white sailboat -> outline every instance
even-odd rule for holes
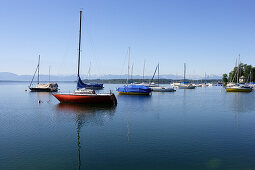
[[[50,69],[49,72],[49,83],[43,83],[45,84],[40,83],[39,75],[40,61],[40,56],[39,54],[38,64],[36,68],[36,70],[34,74],[31,82],[30,83],[29,88],[31,91],[32,92],[57,92],[58,90],[58,84],[54,82],[50,82]],[[35,86],[33,86],[33,81],[36,73],[38,73],[37,85]]]
[[[176,91],[174,88],[170,87],[164,87],[159,85],[159,80],[160,82],[159,77],[159,63],[156,68],[156,69],[158,72],[158,85],[156,86],[149,86],[153,92],[172,92]],[[154,78],[155,73],[155,71],[153,76]]]
[[[187,79],[185,79],[186,77],[186,63],[184,63],[184,77],[183,84],[182,82],[179,86],[179,89],[195,89],[196,87],[196,86],[190,83],[184,81]]]
[[[253,90],[250,86],[245,84],[246,83],[241,82],[241,83],[239,82],[240,70],[240,54],[239,56],[239,60],[237,69],[236,74],[237,80],[236,78],[236,82],[235,84],[231,83],[233,84],[228,84],[226,87],[226,92],[251,92]]]

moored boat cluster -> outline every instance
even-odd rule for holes
[[[99,90],[104,88],[103,83],[85,83],[81,80],[80,75],[80,64],[81,54],[80,56],[81,51],[80,47],[81,43],[81,33],[82,11],[80,11],[80,19],[79,42],[78,64],[77,81],[77,87],[75,91],[71,93],[53,93],[53,96],[57,99],[62,103],[85,103],[89,104],[94,103],[117,104],[117,100],[115,96],[112,92],[102,94],[100,93],[96,93],[95,90]],[[179,83],[173,83],[168,86],[160,86],[159,69],[159,64],[157,65],[154,73],[150,82],[148,83],[143,82],[139,84],[135,83],[129,83],[129,64],[128,67],[128,74],[127,81],[126,85],[121,86],[116,89],[119,95],[149,95],[153,92],[174,92],[178,89],[194,89],[198,87],[208,87],[214,84],[208,83],[192,84],[186,80],[186,65],[184,62],[184,71],[183,82]],[[39,83],[39,77],[40,55],[39,57],[39,61],[35,72],[32,80],[29,86],[29,88],[32,92],[36,91],[53,92],[58,92],[58,84],[50,81],[50,73],[49,76],[49,83],[43,84]],[[226,85],[226,92],[251,92],[255,84],[247,84],[239,80],[239,66],[236,73],[236,82],[232,81]],[[36,73],[38,73],[38,77],[37,86],[32,86],[34,78]],[[158,83],[156,84],[153,82],[156,72],[158,73]],[[221,82],[214,85],[217,86],[222,86]],[[129,59],[130,57],[130,47],[129,49]]]

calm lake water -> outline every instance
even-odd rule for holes
[[[0,169],[24,169],[28,170],[63,169],[114,169],[118,170],[131,169],[176,169],[180,170],[201,169],[255,169],[255,93],[226,93],[223,88],[219,87],[198,88],[193,90],[178,90],[173,93],[154,93],[150,96],[116,96],[119,104],[115,107],[107,107],[103,106],[97,107],[60,104],[50,93],[33,93],[24,91],[29,83],[19,82],[21,83],[0,82]],[[60,91],[73,91],[75,83],[59,83]],[[105,84],[105,91],[113,90],[120,85]],[[38,104],[39,99],[42,103]]]

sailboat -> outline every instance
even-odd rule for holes
[[[169,87],[163,87],[159,85],[159,80],[160,82],[159,77],[159,64],[158,64],[154,73],[153,77],[154,77],[157,69],[158,73],[158,85],[156,86],[149,86],[153,92],[172,92],[177,91],[173,88]],[[153,78],[151,79],[153,80]]]
[[[129,55],[128,62],[128,72],[127,81],[127,85],[122,86],[116,89],[116,90],[119,94],[120,95],[150,95],[151,91],[152,90],[148,87],[143,85],[131,84],[129,84],[129,68],[130,52],[130,46],[128,50]]]
[[[250,86],[245,84],[246,83],[239,83],[240,67],[240,54],[239,57],[239,61],[237,69],[236,74],[235,76],[237,77],[236,82],[236,84],[232,83],[227,85],[225,89],[226,89],[226,92],[251,92],[253,90]]]
[[[58,99],[61,103],[80,103],[93,104],[97,103],[106,104],[117,104],[117,100],[114,94],[110,92],[111,93],[103,94],[96,94],[94,90],[86,90],[86,84],[82,82],[81,78],[80,77],[80,56],[81,52],[80,48],[81,44],[81,25],[82,11],[80,11],[80,23],[79,40],[79,44],[78,63],[77,84],[77,86],[76,90],[72,93],[57,93],[53,94],[54,97]]]
[[[253,76],[252,69],[251,69],[247,82],[249,82],[248,85],[252,88],[254,88],[255,86],[255,82],[254,84],[252,77],[253,79]]]
[[[58,90],[58,84],[53,82],[51,83],[52,82],[46,83],[44,84],[40,83],[39,72],[40,68],[39,70],[40,66],[40,56],[39,54],[38,64],[36,68],[35,72],[29,86],[29,88],[31,91],[32,92],[57,92]],[[33,81],[36,73],[38,73],[37,80],[37,84],[34,88],[33,83]],[[49,76],[50,78],[50,73]],[[49,80],[50,82],[50,79]]]
[[[188,82],[185,82],[186,78],[185,80],[186,76],[186,63],[184,63],[184,77],[183,84],[182,82],[179,86],[179,89],[195,89],[196,87],[196,86]]]

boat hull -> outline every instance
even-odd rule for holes
[[[53,90],[50,88],[38,88],[34,87],[36,88],[29,88],[31,92],[57,92],[58,90],[57,89]]]
[[[173,88],[166,88],[160,87],[162,88],[155,87],[151,87],[152,92],[173,92],[177,91]]]
[[[241,89],[233,88],[226,88],[226,92],[251,92],[252,90],[252,88],[245,88]]]
[[[177,90],[171,89],[166,89],[168,90],[164,89],[164,90],[157,89],[155,90],[151,90],[154,92],[175,92]]]
[[[197,87],[195,86],[179,86],[179,89],[195,89]]]
[[[119,95],[150,95],[151,93],[151,89],[149,87],[142,85],[125,85],[123,86],[122,86],[116,89],[116,91],[117,91]]]
[[[150,91],[149,93],[144,93],[130,92],[121,92],[117,91],[119,95],[150,95]]]
[[[117,104],[117,100],[114,94],[53,94],[54,97],[58,99],[60,103],[78,103],[83,104],[81,103],[88,104],[93,104],[97,103],[106,104]]]

